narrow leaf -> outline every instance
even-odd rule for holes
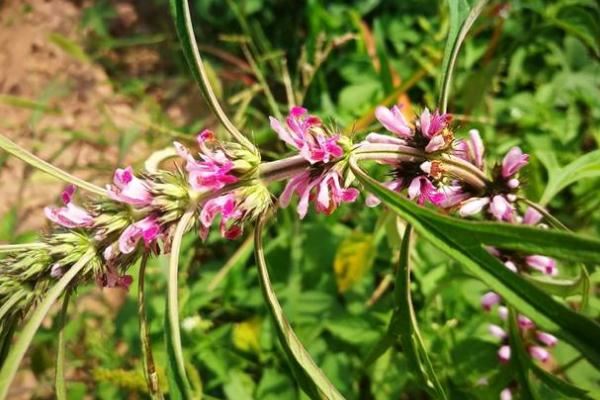
[[[6,399],[10,385],[31,342],[36,332],[52,306],[64,291],[68,285],[95,255],[93,251],[88,251],[80,260],[69,269],[47,293],[46,297],[39,303],[29,319],[18,336],[16,341],[11,348],[5,361],[0,371],[0,400]]]
[[[579,157],[574,161],[549,175],[548,183],[540,200],[540,205],[546,205],[555,195],[568,186],[582,179],[596,177],[600,177],[600,150],[596,150]]]
[[[106,190],[75,176],[72,175],[39,158],[21,147],[4,136],[0,134],[0,148],[25,162],[33,167],[38,169],[54,177],[67,183],[70,183],[83,189],[100,196],[106,197]]]
[[[165,339],[167,348],[168,362],[168,374],[174,378],[169,387],[171,397],[178,398],[188,399],[192,398],[192,392],[190,384],[185,371],[185,365],[180,334],[178,296],[178,271],[179,261],[182,239],[194,214],[194,209],[189,209],[182,217],[178,223],[173,235],[169,265],[166,310],[165,316],[166,320]]]
[[[438,106],[442,112],[446,112],[453,71],[460,48],[468,32],[487,2],[487,0],[477,0],[474,6],[470,6],[468,0],[448,0],[448,4],[450,13],[450,26],[445,48],[442,64],[441,86]]]
[[[186,60],[194,78],[198,84],[208,104],[219,120],[230,134],[241,144],[251,150],[255,149],[254,145],[244,136],[230,120],[223,110],[211,86],[209,77],[200,54],[194,32],[188,1],[186,0],[171,0],[171,11],[174,19],[176,31],[181,42],[182,49]]]
[[[562,394],[575,399],[586,400],[592,398],[588,395],[588,391],[582,388],[573,385],[559,378],[540,367],[534,362],[530,360],[530,369],[539,379],[551,389]]]
[[[264,254],[262,235],[265,219],[262,215],[257,221],[254,235],[255,243],[254,247],[261,289],[271,315],[274,321],[279,340],[288,358],[290,365],[299,384],[306,394],[313,399],[321,399],[340,400],[345,398],[337,390],[314,362],[308,352],[301,343],[284,315],[280,304],[272,287]]]
[[[350,165],[355,175],[368,191],[374,194],[395,212],[413,226],[418,233],[449,256],[453,258],[504,298],[509,303],[580,350],[582,354],[596,366],[600,366],[600,350],[597,345],[597,339],[600,335],[600,325],[594,321],[579,314],[553,299],[537,287],[510,271],[496,258],[492,256],[483,248],[482,244],[506,243],[508,248],[527,250],[527,244],[535,244],[535,248],[543,250],[552,255],[560,255],[562,251],[567,256],[576,259],[598,259],[600,248],[595,240],[580,237],[571,233],[537,229],[505,224],[491,224],[470,222],[442,216],[434,211],[419,206],[388,189],[370,177],[356,165],[356,160],[350,159]],[[587,250],[584,256],[577,255],[577,246]],[[507,239],[512,231],[520,234],[517,238]],[[549,243],[543,241],[549,237],[562,240],[554,240]],[[478,227],[486,227],[482,232]],[[517,239],[523,243],[517,244]]]

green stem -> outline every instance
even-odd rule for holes
[[[65,380],[65,347],[64,328],[66,324],[68,307],[70,299],[71,290],[66,290],[63,300],[63,304],[61,310],[58,325],[59,332],[58,337],[58,347],[56,360],[55,383],[55,392],[57,400],[67,400],[67,394]]]
[[[70,174],[39,158],[21,147],[4,136],[0,134],[0,148],[25,162],[30,165],[56,178],[79,187],[92,193],[105,197],[107,196],[106,190],[84,180]]]
[[[152,399],[163,399],[159,384],[158,377],[154,362],[150,341],[149,332],[146,319],[145,298],[145,274],[148,258],[148,253],[144,252],[140,265],[138,277],[138,294],[137,298],[138,302],[139,327],[144,371],[149,394]]]

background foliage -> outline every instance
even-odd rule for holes
[[[294,87],[304,96],[302,104],[350,134],[365,133],[373,122],[372,108],[383,101],[435,106],[437,81],[449,18],[445,2],[428,1],[412,2],[373,0],[353,1],[191,0],[197,34],[219,93],[238,126],[262,146],[264,160],[286,151],[266,124],[267,116],[286,111],[286,89],[281,58],[285,55]],[[600,9],[594,1],[552,1],[492,2],[475,25],[458,58],[449,110],[456,114],[459,133],[478,127],[492,159],[517,144],[533,156],[526,173],[528,197],[548,204],[551,213],[574,230],[596,236],[600,233],[600,149],[600,24]],[[293,208],[280,210],[265,239],[265,251],[275,288],[286,314],[308,351],[341,393],[350,399],[426,398],[398,345],[372,363],[366,363],[373,347],[386,330],[393,303],[391,289],[380,294],[375,290],[392,275],[400,243],[386,219],[358,202],[324,218],[311,213],[300,223]],[[214,235],[203,245],[195,235],[186,236],[182,256],[180,299],[183,343],[193,380],[200,381],[207,398],[248,399],[303,399],[286,363],[260,293],[250,239],[228,244]],[[86,32],[84,43],[75,43],[59,35],[49,38],[71,55],[103,66],[118,94],[151,109],[151,121],[119,134],[119,154],[128,155],[140,141],[157,150],[168,145],[174,136],[192,139],[200,127],[216,125],[204,103],[190,93],[196,90],[183,60],[165,1],[135,2],[139,23],[123,29],[116,2],[100,1],[84,7],[79,28]],[[452,398],[495,398],[514,373],[496,361],[497,344],[485,328],[497,318],[481,311],[478,300],[487,288],[424,241],[417,241],[412,257],[413,302],[423,337],[438,376],[446,381]],[[69,397],[75,399],[91,393],[98,398],[144,398],[145,385],[141,370],[135,287],[111,313],[89,312],[74,314],[66,327]],[[166,257],[148,265],[147,292],[149,328],[159,374],[164,374],[163,324]],[[568,345],[559,344],[549,368],[573,383],[600,392],[600,375]],[[40,331],[30,352],[29,367],[41,383],[52,384],[56,321]],[[130,48],[151,48],[161,55],[156,67],[133,74],[121,62]],[[13,242],[31,235],[20,231],[16,210],[1,217],[0,240]],[[163,109],[177,101],[189,103],[185,126],[179,126]],[[593,294],[585,314],[598,319],[600,312],[598,297],[600,273],[592,271]],[[107,302],[95,287],[80,292],[78,297]],[[561,266],[565,276],[576,275],[575,266]],[[555,398],[551,390],[540,384],[543,398]],[[102,131],[97,133],[79,140],[103,140]],[[42,384],[33,395],[49,397]]]

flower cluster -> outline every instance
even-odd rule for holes
[[[339,133],[333,133],[323,125],[318,117],[308,114],[306,109],[293,106],[284,124],[272,117],[270,118],[271,126],[283,141],[298,150],[299,154],[308,162],[307,166],[295,172],[289,180],[280,198],[280,207],[288,207],[293,194],[297,194],[299,198],[297,211],[300,218],[304,218],[307,213],[310,200],[314,201],[316,211],[328,215],[335,211],[341,203],[350,203],[355,201],[359,194],[358,190],[347,186],[344,181],[344,166],[342,162],[347,144]]]

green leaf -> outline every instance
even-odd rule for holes
[[[440,215],[436,212],[419,206],[391,191],[370,177],[356,165],[356,160],[350,159],[350,165],[355,175],[368,191],[374,194],[395,212],[413,226],[418,233],[449,256],[453,258],[504,298],[509,303],[577,348],[593,365],[600,366],[600,350],[597,345],[597,339],[600,335],[600,325],[580,314],[557,302],[537,287],[510,271],[496,258],[491,255],[484,249],[483,245],[491,245],[509,249],[573,259],[571,261],[596,262],[600,261],[600,241],[569,233],[508,224],[472,222]]]
[[[0,135],[0,148],[25,162],[35,168],[47,173],[56,178],[75,185],[85,190],[103,197],[107,197],[106,190],[84,180],[74,176],[37,157],[2,135]]]
[[[407,225],[403,235],[400,253],[400,260],[397,272],[394,296],[396,305],[390,325],[390,332],[398,336],[402,345],[403,352],[407,358],[409,365],[425,385],[428,391],[436,398],[446,399],[447,395],[442,385],[437,376],[430,360],[418,327],[416,317],[412,303],[410,287],[410,269],[409,262],[411,226]]]
[[[209,75],[202,60],[195,37],[188,1],[186,0],[171,0],[171,10],[174,20],[176,30],[181,43],[183,53],[194,78],[198,84],[208,104],[216,116],[230,134],[240,143],[251,150],[255,150],[254,146],[238,129],[230,120],[223,110],[211,85]]]
[[[540,205],[546,205],[555,195],[568,186],[582,179],[596,177],[600,177],[600,150],[596,150],[577,158],[576,160],[552,173],[549,173],[548,183],[540,200]]]
[[[478,0],[472,8],[467,0],[448,0],[450,16],[450,26],[444,52],[444,56],[441,69],[442,73],[441,78],[441,86],[438,106],[442,112],[446,112],[454,66],[461,46],[468,32],[487,2],[487,0]]]
[[[56,284],[49,289],[44,299],[37,305],[30,318],[27,322],[18,336],[16,341],[12,346],[4,362],[0,371],[0,399],[4,400],[8,394],[8,390],[24,356],[36,332],[53,305],[64,291],[68,285],[83,269],[95,255],[93,251],[89,251],[61,277]]]
[[[59,317],[57,354],[56,358],[55,373],[55,395],[58,400],[67,400],[67,395],[64,372],[65,365],[65,345],[64,328],[66,324],[68,307],[71,292],[67,290],[64,295],[62,308]]]
[[[321,370],[314,362],[308,352],[301,343],[284,315],[280,304],[272,287],[265,258],[262,237],[265,216],[261,216],[257,221],[254,235],[255,241],[255,254],[259,275],[259,279],[262,293],[274,322],[280,342],[288,358],[291,368],[298,383],[308,396],[314,399],[323,399],[340,400],[344,398],[331,383]]]
[[[177,398],[188,399],[192,398],[192,390],[186,372],[180,333],[178,299],[178,270],[182,239],[194,214],[194,209],[187,210],[178,223],[174,232],[172,242],[167,285],[167,296],[165,318],[165,340],[167,348],[168,364],[167,375],[169,379],[169,390],[171,398]]]
[[[530,370],[545,384],[550,388],[557,392],[559,392],[569,397],[577,399],[592,399],[588,394],[588,391],[584,389],[571,384],[559,378],[540,367],[530,359],[529,364]]]

